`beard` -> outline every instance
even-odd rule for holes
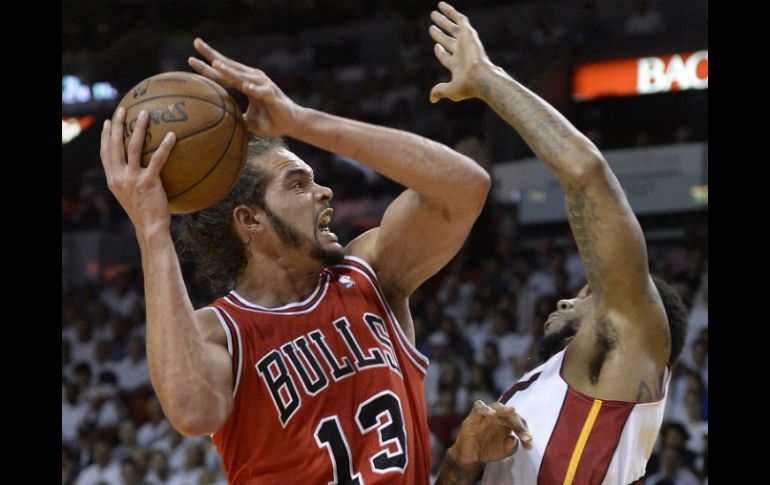
[[[269,209],[265,207],[266,214],[280,240],[289,247],[300,248],[306,242],[311,245],[310,256],[311,258],[322,263],[326,266],[333,266],[343,261],[345,254],[344,249],[340,247],[329,248],[329,249],[322,247],[318,241],[310,238],[302,233]]]
[[[579,319],[570,320],[559,330],[546,335],[542,338],[538,345],[538,354],[542,360],[544,362],[557,353],[565,348],[566,346],[576,334],[579,324]]]

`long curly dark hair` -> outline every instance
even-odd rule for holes
[[[181,228],[177,239],[180,247],[180,253],[183,258],[192,260],[195,264],[197,278],[208,287],[215,297],[222,296],[234,288],[238,272],[246,266],[247,260],[246,248],[234,229],[233,211],[239,204],[266,209],[265,198],[266,189],[270,181],[268,174],[254,162],[255,158],[273,149],[287,148],[286,142],[281,138],[271,138],[257,137],[250,134],[246,166],[231,192],[223,199],[209,208],[193,213],[181,216]]]

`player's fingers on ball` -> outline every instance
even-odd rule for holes
[[[133,132],[129,141],[127,158],[129,167],[135,168],[139,168],[140,164],[141,155],[144,143],[144,139],[149,122],[149,118],[148,114],[145,110],[141,110],[136,120]]]
[[[110,134],[110,154],[113,163],[125,164],[125,153],[123,141],[123,132],[125,116],[125,110],[121,105],[117,110],[112,120]]]
[[[168,132],[164,137],[161,143],[152,156],[147,168],[149,176],[155,176],[159,175],[168,158],[170,152],[176,141],[176,136],[174,132]]]
[[[111,161],[109,151],[109,147],[111,126],[110,120],[105,120],[101,134],[100,143],[100,157],[106,171],[110,169]]]

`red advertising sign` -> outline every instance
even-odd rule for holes
[[[573,99],[583,101],[606,96],[629,96],[681,90],[700,89],[708,89],[708,50],[678,53],[646,57],[595,62],[578,65],[575,70],[573,80]]]

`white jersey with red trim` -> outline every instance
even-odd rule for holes
[[[531,451],[520,446],[514,455],[503,460],[486,465],[482,485],[627,485],[637,483],[643,475],[662,423],[670,372],[665,370],[663,399],[648,403],[637,403],[596,399],[581,393],[570,387],[560,374],[566,348],[553,356],[542,365],[526,374],[500,398],[501,403],[512,406],[526,421],[533,438]]]

